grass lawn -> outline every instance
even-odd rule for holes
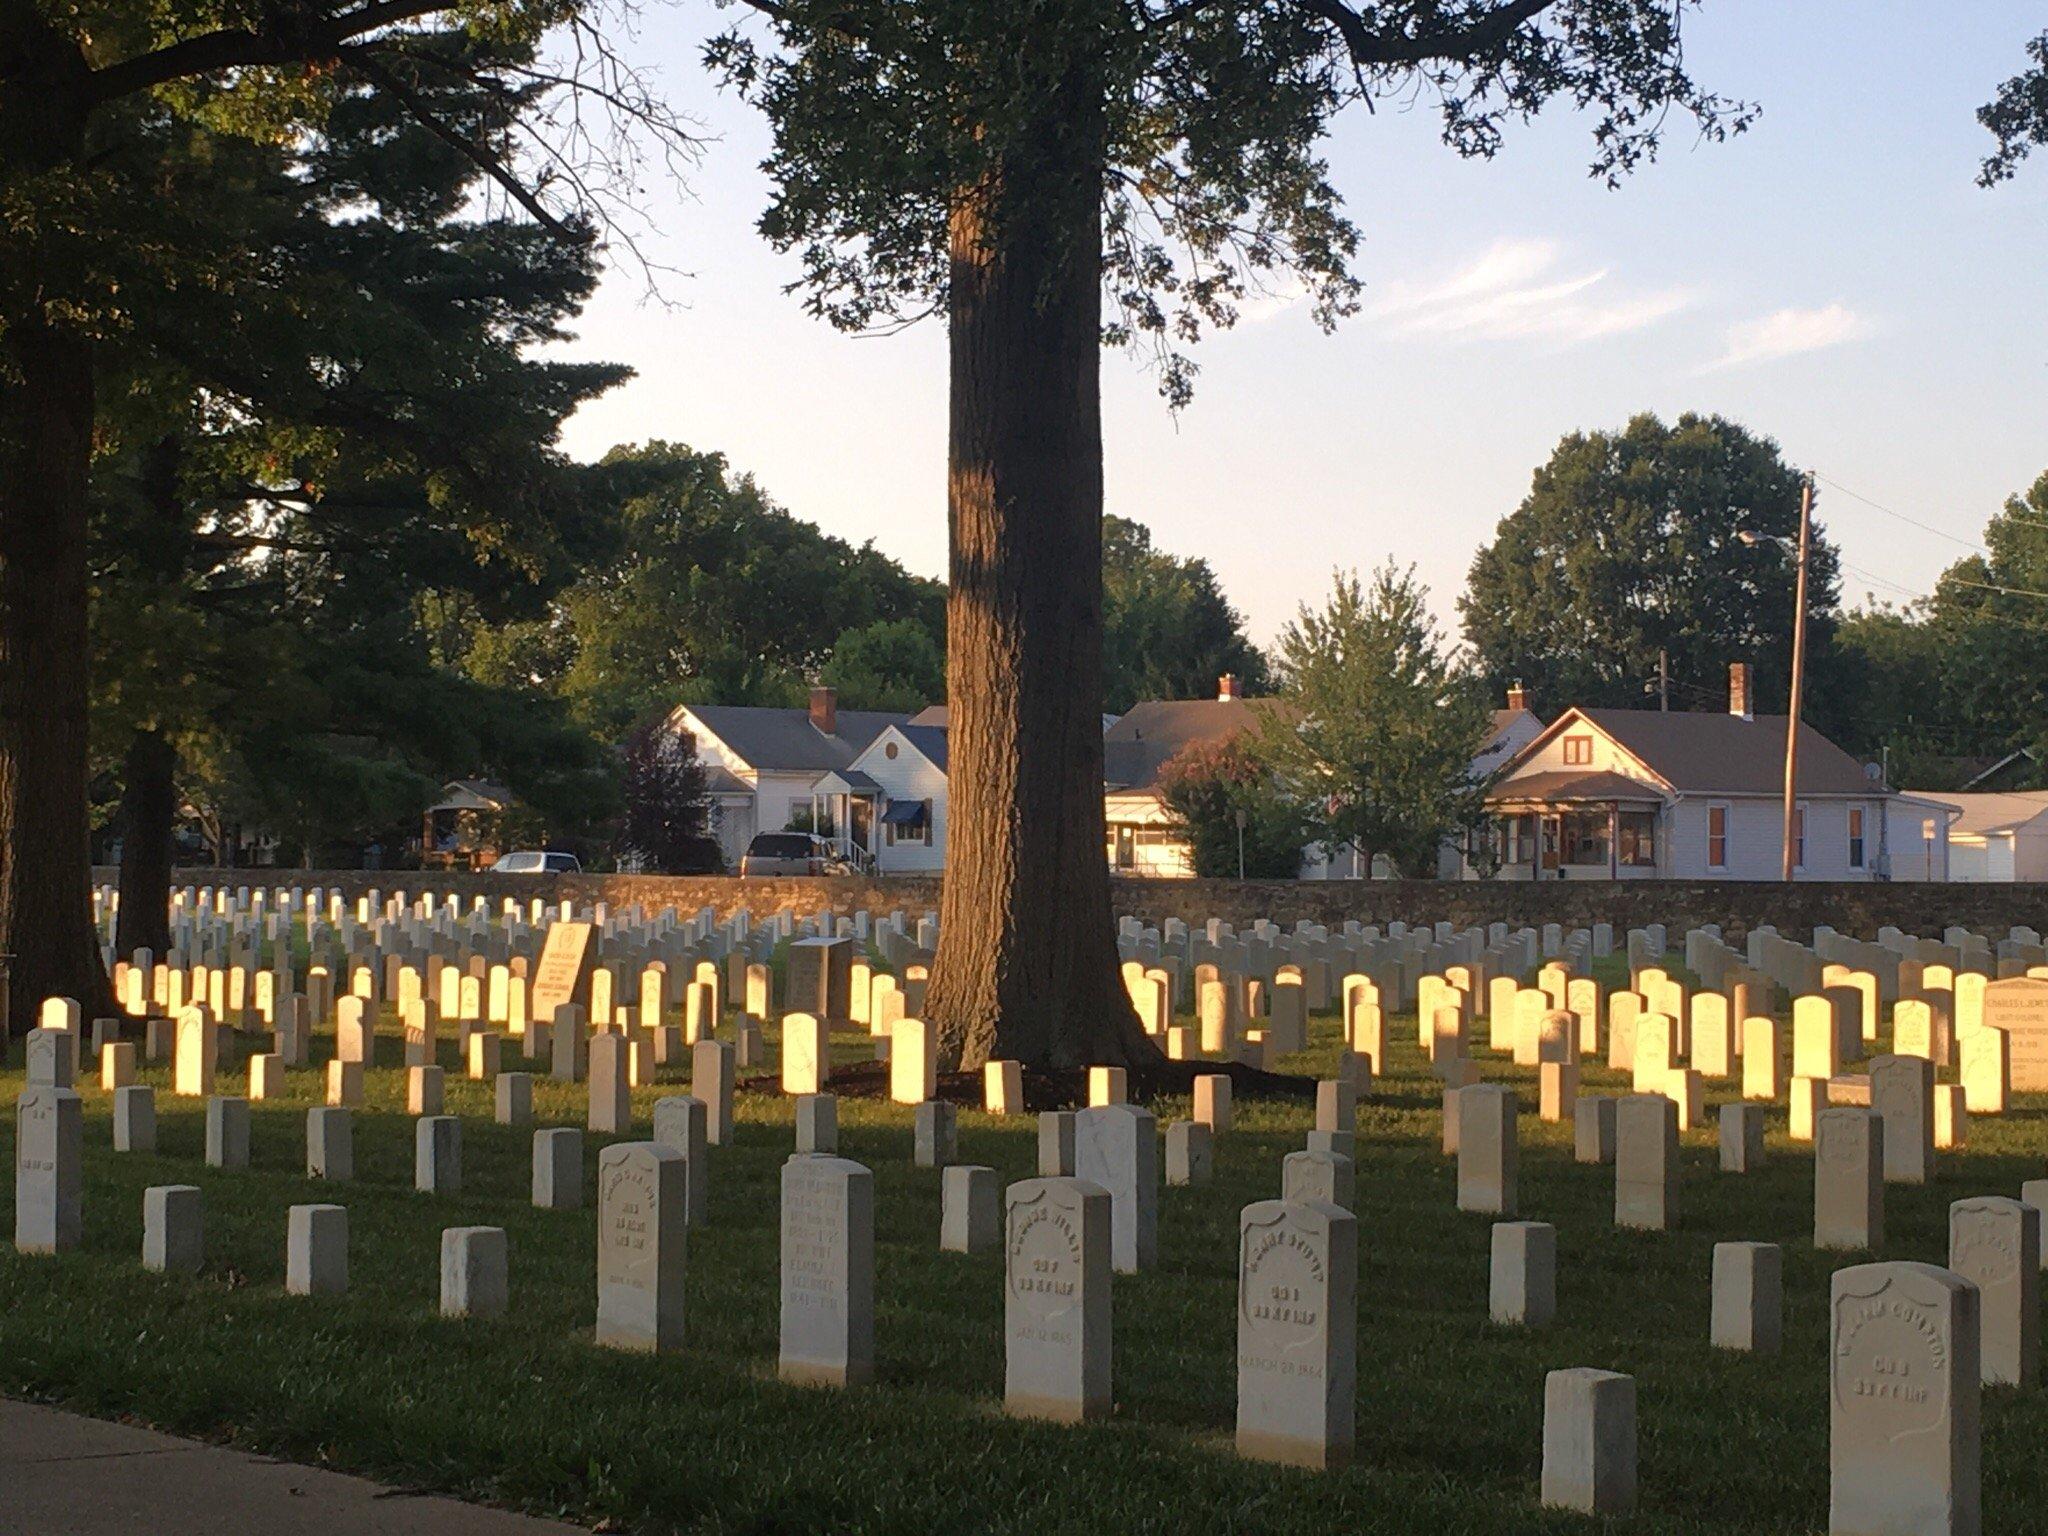
[[[159,1152],[115,1155],[108,1094],[83,1084],[87,1143],[83,1250],[52,1260],[0,1252],[0,1392],[618,1530],[735,1532],[1058,1531],[1519,1533],[1586,1529],[1591,1522],[1537,1508],[1543,1373],[1583,1364],[1632,1373],[1639,1387],[1641,1531],[1823,1532],[1827,1505],[1826,1302],[1830,1270],[1854,1259],[1811,1248],[1812,1160],[1775,1114],[1765,1172],[1720,1175],[1711,1130],[1685,1133],[1680,1232],[1624,1233],[1611,1225],[1612,1171],[1573,1163],[1570,1127],[1537,1123],[1533,1075],[1479,1050],[1484,1076],[1514,1083],[1522,1096],[1520,1213],[1559,1227],[1559,1322],[1538,1334],[1496,1328],[1487,1321],[1488,1219],[1454,1210],[1454,1166],[1439,1154],[1440,1102],[1408,1024],[1359,1126],[1360,1318],[1357,1464],[1334,1476],[1271,1468],[1233,1456],[1236,1226],[1241,1206],[1277,1194],[1281,1160],[1311,1124],[1308,1106],[1241,1103],[1207,1188],[1163,1190],[1158,1269],[1115,1281],[1114,1418],[1080,1429],[1015,1422],[1002,1416],[1001,1256],[939,1253],[939,1173],[912,1167],[909,1109],[842,1101],[841,1151],[875,1170],[877,1221],[877,1384],[845,1393],[777,1383],[777,1170],[792,1143],[792,1109],[777,1097],[742,1095],[737,1144],[712,1152],[711,1223],[689,1236],[687,1348],[656,1359],[595,1348],[595,1212],[544,1213],[529,1206],[530,1133],[493,1124],[489,1085],[462,1080],[452,1041],[443,1044],[449,1111],[463,1116],[464,1190],[458,1199],[415,1195],[402,1069],[377,1069],[355,1121],[356,1181],[332,1186],[305,1179],[303,1116],[321,1091],[318,1071],[293,1074],[293,1097],[254,1105],[251,1169],[224,1173],[203,1166],[203,1104],[175,1098],[158,1067]],[[1968,1151],[1941,1155],[1932,1186],[1888,1189],[1885,1257],[1944,1262],[1948,1203],[1969,1194],[2010,1193],[2048,1167],[2048,1100],[2030,1099],[2002,1121],[1973,1120]],[[1993,1389],[1984,1401],[1985,1523],[1994,1532],[2048,1532],[2048,1391]],[[1723,1238],[1778,1241],[1786,1250],[1786,1350],[1776,1359],[1729,1355],[1707,1346],[1710,1248]],[[471,1223],[507,1228],[513,1307],[500,1321],[446,1321],[437,1316],[439,1231]],[[352,1287],[345,1298],[293,1298],[282,1291],[287,1206],[332,1199],[350,1208]],[[142,1190],[166,1182],[204,1189],[207,1266],[198,1279],[153,1276],[139,1266]],[[1035,1173],[1034,1124],[962,1112],[959,1155],[1015,1179]],[[582,1124],[584,1092],[537,1080],[537,1124]],[[1336,1021],[1322,1017],[1290,1070],[1329,1074],[1341,1044]],[[1588,1064],[1584,1092],[1627,1092],[1618,1075]],[[647,1129],[663,1086],[635,1091],[639,1135]],[[598,1146],[585,1145],[586,1201],[593,1201]],[[22,1089],[20,1070],[0,1074],[8,1101]],[[1160,1102],[1160,1121],[1187,1114],[1186,1103]]]

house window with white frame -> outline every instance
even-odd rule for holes
[[[1851,805],[1848,809],[1848,860],[1850,869],[1860,871],[1866,868],[1866,842],[1864,826],[1864,807]]]
[[[1723,803],[1708,806],[1707,813],[1707,867],[1714,869],[1725,869],[1728,865],[1729,831],[1729,807]]]

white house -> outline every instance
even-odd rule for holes
[[[817,787],[819,793],[839,795],[846,810],[835,816],[835,824],[858,845],[847,850],[857,861],[882,873],[932,873],[944,869],[947,807],[947,732],[943,726],[906,723],[887,726],[845,772],[825,775]]]
[[[1731,707],[1727,713],[1571,708],[1514,754],[1488,798],[1498,879],[1779,879],[1783,855],[1783,792],[1787,718],[1752,714],[1748,667],[1731,668]],[[1947,810],[1928,799],[1900,794],[1811,727],[1801,724],[1794,834],[1795,878],[1813,880],[1948,879]],[[1466,876],[1480,874],[1468,852]]]
[[[1948,829],[1950,878],[1961,883],[2048,881],[2048,792],[1968,793],[1913,791],[1914,797],[1950,808],[1955,818]]]
[[[797,817],[811,815],[819,782],[829,773],[848,769],[887,727],[906,722],[905,714],[839,709],[833,688],[812,688],[808,708],[700,705],[679,705],[667,719],[668,729],[692,735],[698,756],[711,768],[714,831],[729,865],[735,866],[756,832],[784,830]],[[864,847],[872,828],[848,825],[846,831]],[[816,827],[822,835],[837,835],[841,824],[828,820]],[[870,802],[863,807],[849,807],[858,816],[873,808]]]

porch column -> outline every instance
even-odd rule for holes
[[[1610,879],[1618,879],[1618,855],[1619,801],[1610,803],[1609,812]]]

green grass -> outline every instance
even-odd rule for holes
[[[939,1174],[911,1166],[911,1112],[870,1102],[841,1102],[842,1148],[877,1177],[877,1384],[844,1393],[777,1383],[777,1170],[792,1141],[791,1109],[776,1097],[742,1096],[737,1145],[713,1151],[710,1226],[690,1234],[687,1348],[657,1359],[594,1348],[595,1212],[537,1212],[529,1206],[530,1133],[493,1124],[488,1086],[460,1079],[452,1042],[443,1045],[450,1111],[464,1116],[464,1193],[448,1200],[414,1195],[402,1070],[378,1069],[355,1125],[357,1180],[333,1187],[303,1178],[303,1111],[317,1099],[318,1073],[294,1074],[295,1098],[256,1105],[250,1170],[206,1169],[201,1104],[174,1098],[158,1068],[159,1152],[112,1153],[108,1096],[87,1085],[84,1248],[55,1260],[0,1253],[0,1390],[381,1478],[633,1531],[780,1532],[1060,1531],[1525,1533],[1589,1528],[1536,1506],[1543,1373],[1574,1364],[1628,1371],[1638,1379],[1642,1511],[1633,1528],[1663,1533],[1824,1531],[1828,1480],[1823,1318],[1830,1270],[1853,1259],[1810,1247],[1812,1160],[1774,1117],[1770,1167],[1751,1177],[1719,1174],[1711,1130],[1685,1134],[1681,1231],[1657,1236],[1614,1229],[1611,1170],[1575,1165],[1569,1128],[1536,1122],[1533,1076],[1478,1050],[1486,1077],[1515,1082],[1523,1098],[1520,1211],[1560,1228],[1559,1323],[1542,1333],[1499,1329],[1487,1321],[1488,1220],[1454,1210],[1454,1166],[1439,1155],[1439,1098],[1408,1025],[1359,1127],[1360,1313],[1357,1465],[1334,1476],[1270,1468],[1233,1456],[1235,1236],[1240,1207],[1278,1192],[1280,1160],[1310,1124],[1306,1106],[1242,1104],[1207,1188],[1163,1190],[1158,1269],[1115,1281],[1115,1417],[1080,1429],[1003,1418],[1000,1256],[938,1252]],[[2028,1100],[2004,1122],[1972,1121],[1968,1151],[1943,1155],[1931,1187],[1888,1191],[1886,1257],[1943,1260],[1948,1202],[2041,1175],[2048,1150],[2048,1103]],[[1706,1343],[1711,1245],[1736,1238],[1786,1246],[1786,1349],[1775,1359],[1718,1353]],[[2048,1392],[1985,1394],[1985,1513],[1993,1532],[2048,1531]],[[511,1236],[512,1312],[496,1322],[437,1317],[438,1232],[464,1224],[503,1225]],[[336,1198],[351,1211],[351,1290],[345,1298],[293,1298],[282,1291],[286,1206]],[[142,1189],[174,1181],[204,1188],[207,1266],[197,1279],[154,1276],[139,1267]],[[1036,1171],[1033,1124],[962,1113],[959,1155],[1018,1179]],[[583,1090],[536,1082],[538,1124],[582,1124]],[[1320,1019],[1295,1071],[1330,1072],[1340,1045],[1334,1020]],[[1626,1092],[1618,1076],[1588,1064],[1585,1092]],[[670,1086],[634,1093],[642,1135],[656,1098]],[[594,1190],[596,1143],[586,1145],[586,1197]]]

